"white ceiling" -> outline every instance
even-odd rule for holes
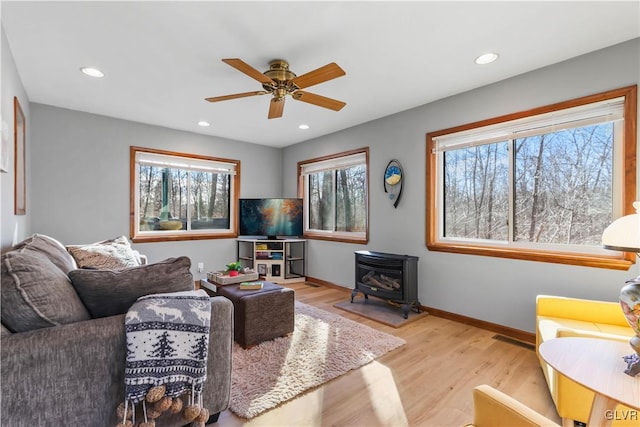
[[[30,101],[187,131],[279,147],[321,136],[571,58],[640,36],[640,1],[630,1],[446,2],[423,1],[349,2],[223,2],[219,1],[175,2],[47,2],[1,1],[1,20],[24,86]],[[334,61],[346,71],[345,76],[304,90],[347,102],[347,106],[337,112],[287,98],[283,118],[268,120],[269,95],[211,103],[203,98],[262,89],[259,83],[220,61],[224,58],[240,58],[260,71],[266,71],[269,61],[278,57],[289,61],[292,71],[300,75]],[[474,57],[491,50],[500,53],[498,61],[484,67],[474,64]],[[82,66],[98,66],[106,75],[101,79],[88,78],[78,71]],[[202,129],[196,123],[204,119],[212,126]],[[310,130],[298,130],[300,123],[309,124]]]

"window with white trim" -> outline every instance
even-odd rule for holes
[[[299,192],[305,203],[305,237],[350,242],[368,242],[368,148],[361,149],[308,160],[298,163],[300,185]]]
[[[184,240],[226,237],[233,237],[237,235],[236,229],[235,210],[237,205],[240,161],[136,147],[131,147],[131,181],[132,203],[131,234],[134,241]]]
[[[601,233],[615,218],[628,213],[635,198],[636,104],[636,86],[563,103],[433,133],[427,134],[427,247],[435,250],[614,268],[628,268],[632,259],[628,254],[614,253],[601,247]]]

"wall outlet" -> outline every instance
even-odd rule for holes
[[[197,269],[198,273],[203,273],[204,271],[204,263],[200,262],[199,264],[198,262]]]

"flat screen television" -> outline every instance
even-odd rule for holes
[[[293,198],[246,198],[239,200],[239,234],[243,236],[264,237],[270,239],[300,237],[303,233],[303,199]]]

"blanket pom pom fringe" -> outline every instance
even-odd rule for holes
[[[155,401],[154,405],[147,406],[147,399],[142,401],[138,408],[138,417],[141,421],[136,424],[136,404],[130,401],[126,401],[120,404],[117,409],[117,415],[120,422],[114,427],[155,427],[155,420],[165,413],[174,414],[181,413],[182,417],[186,423],[191,423],[189,427],[205,427],[205,423],[209,419],[210,413],[208,409],[202,406],[202,397],[200,394],[196,399],[190,392],[187,396],[188,403],[186,406],[183,397],[172,398],[168,396],[164,396],[159,400]]]

